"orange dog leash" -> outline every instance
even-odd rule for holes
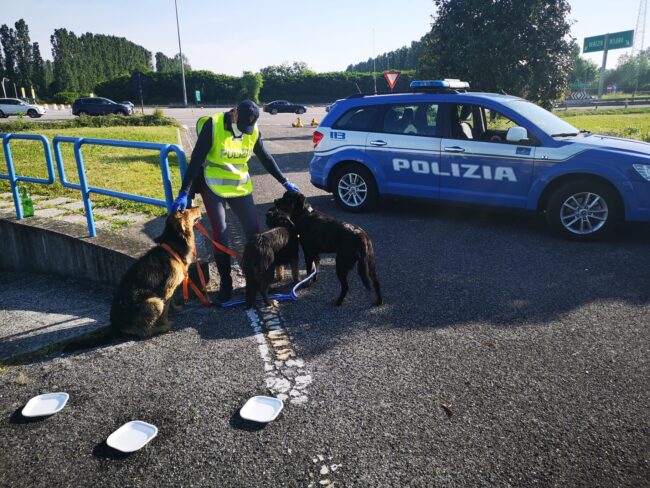
[[[201,283],[205,292],[205,295],[201,292],[194,282],[189,278],[188,270],[184,262],[181,258],[169,245],[162,243],[161,246],[164,249],[180,263],[182,267],[184,275],[183,284],[183,298],[186,303],[189,298],[189,294],[188,285],[199,299],[204,306],[210,306],[212,304],[208,297],[207,292],[205,279],[203,273],[199,264],[196,265]],[[196,249],[194,249],[194,255],[197,256]]]
[[[241,260],[242,256],[236,252],[226,247],[220,243],[212,239],[205,228],[200,224],[196,222],[195,227],[200,232],[218,249],[240,260]]]

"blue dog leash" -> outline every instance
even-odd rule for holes
[[[298,298],[297,294],[297,290],[315,276],[317,272],[315,269],[311,274],[298,283],[292,288],[291,293],[284,293],[271,295],[269,298],[273,300],[282,301],[296,301]],[[220,304],[220,308],[231,308],[240,305],[245,304],[245,299],[234,299]]]

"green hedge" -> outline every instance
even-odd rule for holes
[[[121,116],[117,115],[95,116],[88,116],[84,115],[71,120],[55,121],[33,122],[25,119],[8,122],[0,123],[0,132],[9,133],[21,132],[26,130],[39,129],[56,129],[63,128],[96,127],[135,126],[178,126],[178,122],[173,118],[162,116],[160,112],[153,115],[145,115]]]
[[[256,98],[256,92],[259,92],[258,81],[261,85],[261,78],[254,75],[242,78],[217,74],[207,71],[193,71],[186,75],[186,84],[188,103],[195,104],[195,91],[199,90],[201,94],[201,104],[212,105],[232,104],[241,98]],[[181,76],[177,73],[146,73],[146,95],[143,100],[147,104],[182,104],[182,85]],[[116,100],[132,100],[136,105],[140,103],[139,96],[134,92],[129,76],[124,76],[100,84],[95,88],[96,95]]]
[[[359,91],[366,92],[373,92],[375,78],[379,93],[388,91],[388,87],[382,73],[377,73],[374,78],[372,73],[343,72],[321,73],[305,73],[293,76],[268,76],[263,78],[260,74],[245,73],[243,78],[217,74],[207,71],[193,71],[186,76],[188,103],[195,105],[195,89],[201,92],[201,105],[229,105],[245,98],[267,102],[278,99],[284,99],[300,103],[329,103],[337,99],[344,98]],[[182,104],[182,83],[179,73],[148,73],[146,95],[143,100],[147,104]],[[138,105],[139,97],[134,94],[129,75],[102,83],[95,88],[96,95],[116,100],[131,100]],[[415,77],[415,71],[403,71],[395,90],[399,91],[407,90],[409,84]]]

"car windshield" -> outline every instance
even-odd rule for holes
[[[518,113],[532,122],[550,136],[560,136],[578,135],[581,131],[550,112],[539,106],[527,101],[521,100],[517,100],[510,103],[509,106]]]

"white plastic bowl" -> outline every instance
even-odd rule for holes
[[[249,399],[240,411],[240,416],[244,419],[260,423],[267,423],[275,420],[283,408],[283,401],[277,398],[265,396],[256,396]]]
[[[109,436],[106,441],[108,446],[122,452],[128,453],[136,451],[143,447],[154,438],[156,437],[158,430],[156,426],[139,420],[134,420],[123,425]]]
[[[57,392],[39,395],[29,400],[22,410],[22,415],[26,417],[35,417],[52,415],[63,409],[69,399],[69,395],[64,392]]]

